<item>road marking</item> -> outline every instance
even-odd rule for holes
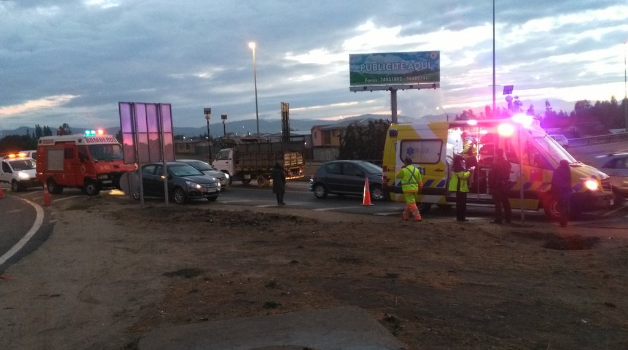
[[[230,200],[228,201],[220,200],[220,203],[226,204],[235,203],[250,202],[253,200],[248,200],[244,199],[246,200]]]
[[[0,265],[4,264],[7,260],[17,253],[34,235],[38,231],[41,226],[43,222],[44,216],[44,212],[42,207],[33,202],[29,200],[17,197],[22,200],[34,207],[36,211],[36,217],[32,227],[26,234],[25,236],[20,239],[16,245],[15,245],[0,258]]]
[[[84,196],[79,196],[77,195],[75,196],[66,197],[62,198],[56,199],[52,202],[58,202],[70,199],[81,197],[82,197]]]
[[[400,210],[396,212],[388,212],[376,213],[372,215],[379,216],[389,216],[398,215],[403,212]]]
[[[8,214],[21,212],[23,210],[19,209],[14,209],[16,210],[11,210],[7,212],[6,213]]]

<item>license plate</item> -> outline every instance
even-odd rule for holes
[[[211,189],[207,189],[206,193],[213,193],[217,192],[217,189],[213,188],[209,188]]]
[[[106,180],[101,182],[104,184],[111,184],[112,182],[112,180]]]

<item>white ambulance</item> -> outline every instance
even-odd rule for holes
[[[29,157],[24,153],[20,153],[16,154],[9,154],[2,158],[0,169],[0,183],[6,183],[10,185],[13,192],[25,190],[30,187],[34,187],[41,186],[41,184],[36,178],[36,165],[35,160]]]
[[[468,203],[493,204],[488,185],[488,177],[497,147],[503,149],[505,156],[511,163],[511,176],[510,200],[512,208],[537,209],[543,208],[548,217],[555,219],[559,218],[557,199],[550,192],[552,174],[561,160],[568,160],[572,174],[572,186],[574,191],[571,206],[574,213],[602,208],[610,208],[614,203],[610,177],[597,169],[577,161],[529,116],[517,115],[507,119],[443,121],[418,124],[392,124],[388,131],[384,151],[383,164],[385,189],[393,201],[404,201],[399,180],[395,180],[395,174],[401,167],[405,158],[410,157],[415,165],[419,166],[423,177],[424,187],[418,198],[422,212],[427,212],[433,204],[443,207],[448,207],[455,203],[455,193],[448,192],[448,184],[452,171],[453,156],[470,148],[464,145],[470,143],[475,151],[465,155],[468,167],[475,162],[475,169],[469,181],[470,189],[467,199]]]

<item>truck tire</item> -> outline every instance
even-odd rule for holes
[[[250,184],[251,180],[252,179],[242,179],[241,182],[245,185],[246,185]]]
[[[15,180],[14,179],[11,183],[11,191],[13,192],[17,192],[21,190],[22,189],[19,183]]]
[[[54,179],[53,178],[49,178],[47,181],[47,188],[49,193],[52,194],[61,194],[63,191],[63,186],[58,185]]]
[[[85,184],[84,188],[85,192],[88,196],[93,196],[98,195],[101,189],[100,188],[99,184],[93,181],[86,181]]]
[[[266,176],[260,175],[257,177],[257,181],[258,187],[264,187],[268,186],[270,182],[268,178]]]

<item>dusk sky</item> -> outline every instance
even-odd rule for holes
[[[493,1],[326,0],[318,1],[285,0],[242,1],[230,0],[0,0],[0,130],[40,124],[55,127],[61,124],[100,127],[119,126],[118,102],[142,102],[171,103],[175,127],[200,127],[206,124],[202,108],[212,107],[211,125],[220,123],[220,114],[228,114],[228,122],[255,118],[253,55],[248,42],[255,41],[259,120],[280,119],[280,102],[290,103],[290,119],[334,120],[364,114],[390,115],[390,94],[386,92],[349,92],[349,54],[440,51],[440,89],[398,91],[398,114],[415,118],[442,113],[441,107],[451,115],[472,107],[479,111],[492,103]],[[625,96],[626,42],[628,38],[628,2],[624,0],[578,0],[530,1],[495,0],[497,106],[504,106],[503,85],[514,85],[514,93],[522,100],[525,109],[532,103],[539,112],[547,99],[555,109],[572,110],[576,100],[607,101],[614,95],[620,102]]]

